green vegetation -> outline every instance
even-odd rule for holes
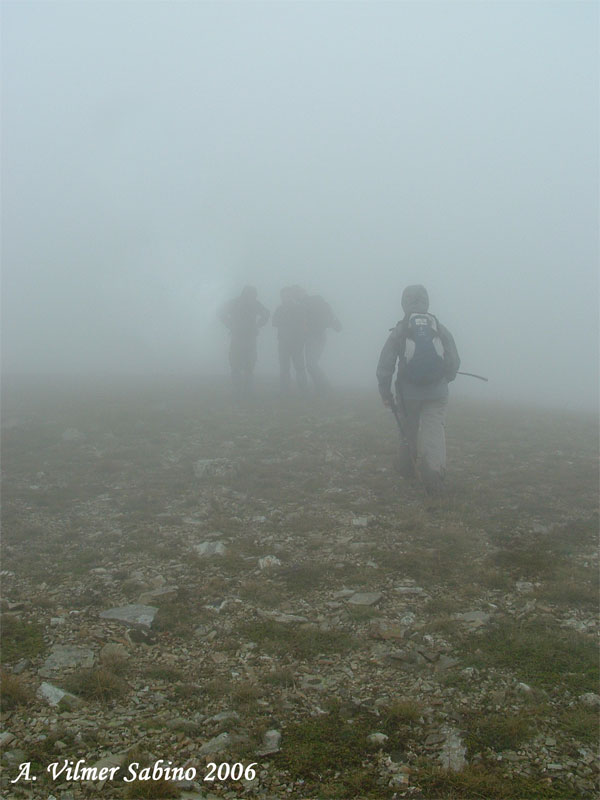
[[[255,642],[267,653],[283,655],[287,654],[298,659],[310,659],[322,653],[344,653],[354,648],[359,647],[360,643],[349,634],[342,631],[323,631],[315,627],[308,628],[278,623],[270,620],[242,624],[239,628],[239,634],[247,640]]]
[[[2,615],[0,622],[1,654],[3,663],[8,663],[27,658],[32,659],[45,650],[42,627],[35,622],[27,622],[18,617],[10,615]]]
[[[335,712],[309,719],[287,727],[284,732],[284,745],[281,752],[274,757],[274,762],[288,773],[291,779],[305,781],[309,789],[318,792],[318,796],[324,798],[347,798],[351,797],[380,798],[390,797],[392,793],[377,782],[376,771],[369,762],[368,754],[377,748],[368,745],[367,736],[375,730],[374,722],[366,718],[346,720]],[[345,769],[339,775],[341,764]]]
[[[80,669],[69,676],[65,682],[65,689],[79,697],[103,703],[108,703],[113,700],[122,698],[128,691],[128,685],[123,679],[107,668],[99,667],[88,669]]]
[[[463,652],[473,666],[509,669],[519,680],[547,690],[566,690],[579,693],[597,691],[599,672],[597,649],[595,642],[579,633],[561,628],[554,623],[537,620],[522,623],[512,619],[508,619],[490,627],[485,636],[473,635],[462,646]]]
[[[575,789],[572,785],[556,780],[551,781],[537,777],[531,777],[508,775],[497,767],[491,765],[479,766],[468,766],[460,772],[455,772],[432,768],[428,765],[424,765],[411,775],[411,782],[419,788],[425,798],[439,800],[574,800],[578,798],[586,800],[585,795]]]
[[[504,750],[514,750],[530,736],[532,730],[529,718],[525,714],[510,715],[499,713],[473,713],[467,715],[464,723],[467,729],[467,735],[465,741],[469,757],[488,748],[497,752]]]
[[[25,706],[32,702],[34,698],[33,693],[22,677],[14,675],[10,673],[2,671],[0,674],[0,711],[5,712],[10,711],[20,706]]]

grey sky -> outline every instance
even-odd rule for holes
[[[273,311],[280,287],[293,281],[328,297],[345,326],[342,334],[331,336],[326,366],[338,380],[373,385],[376,360],[388,330],[401,316],[399,297],[405,284],[421,282],[428,286],[433,310],[453,332],[466,369],[491,375],[489,387],[462,382],[457,392],[573,406],[592,406],[598,393],[598,4],[583,2],[382,3],[4,2],[2,6],[2,176],[3,364],[5,371],[226,371],[227,338],[215,318],[217,307],[247,283],[255,284],[264,303]],[[270,327],[261,334],[259,373],[275,373],[275,336]]]

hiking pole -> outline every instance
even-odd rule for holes
[[[456,373],[458,374],[468,376],[479,379],[483,381],[488,382],[488,378],[475,374],[468,372],[460,372],[460,371]]]
[[[417,461],[403,423],[402,417],[398,410],[398,408],[393,398],[390,398],[390,407],[395,418],[403,444],[407,447],[414,472],[416,477],[419,478],[419,473],[417,469]]]

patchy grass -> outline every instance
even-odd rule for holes
[[[489,627],[485,636],[474,634],[462,643],[463,655],[468,656],[471,665],[479,668],[491,667],[511,670],[518,679],[541,688],[567,690],[578,693],[597,691],[599,675],[597,646],[594,641],[576,632],[562,629],[555,624],[538,620],[523,623],[509,619]]]
[[[249,641],[255,641],[266,653],[282,655],[288,654],[294,658],[303,659],[313,658],[320,654],[335,653],[345,653],[360,645],[351,635],[342,631],[323,631],[317,628],[305,628],[294,625],[288,625],[266,620],[242,624],[239,628],[239,634]]]
[[[369,745],[367,736],[377,729],[375,722],[365,717],[346,721],[336,712],[327,714],[295,723],[284,730],[282,751],[273,757],[274,762],[295,780],[303,780],[310,791],[318,791],[318,796],[324,798],[387,798],[393,793],[378,783],[373,765],[368,765],[368,756],[375,748]]]
[[[559,720],[561,730],[572,739],[588,744],[597,744],[598,740],[600,723],[598,713],[596,710],[578,707],[565,709],[560,715]]]
[[[573,786],[554,779],[550,782],[547,778],[510,775],[493,766],[468,766],[460,772],[446,771],[423,764],[411,776],[411,783],[419,788],[424,798],[439,800],[574,800],[578,798],[586,800],[585,795],[577,791]]]
[[[192,637],[197,619],[188,607],[183,598],[174,601],[162,603],[159,607],[152,624],[152,629],[157,632],[167,632],[175,637],[182,638]]]
[[[414,725],[420,721],[423,713],[421,706],[413,700],[400,698],[394,701],[381,712],[386,730],[408,725]]]
[[[26,658],[30,659],[35,657],[44,651],[43,630],[41,626],[33,622],[27,622],[18,617],[10,615],[3,615],[0,621],[1,653],[3,664]]]
[[[285,591],[271,580],[261,580],[253,578],[249,578],[242,583],[239,589],[240,598],[256,606],[264,608],[276,608],[286,595]]]
[[[83,669],[79,670],[70,675],[65,682],[65,689],[81,698],[95,701],[105,704],[125,696],[129,688],[127,684],[123,679],[106,668],[98,667],[99,668]]]
[[[21,676],[14,675],[10,673],[2,671],[0,674],[0,709],[3,713],[14,709],[18,707],[27,705],[34,700],[34,696],[28,685]]]
[[[322,564],[299,564],[287,567],[281,567],[277,570],[276,575],[285,585],[287,592],[305,592],[311,589],[319,588],[322,584],[331,579],[331,569],[328,565]],[[294,528],[296,521],[294,520]]]
[[[472,757],[475,753],[483,751],[488,748],[497,752],[504,750],[514,750],[528,738],[532,732],[531,720],[524,714],[509,715],[498,713],[477,713],[466,714],[465,723],[467,730],[465,741],[468,757]]]
[[[286,688],[292,688],[295,684],[295,673],[290,668],[278,668],[266,673],[263,677],[263,682],[271,686]]]
[[[536,597],[543,602],[569,607],[574,607],[593,611],[597,610],[600,598],[599,572],[591,568],[585,568],[570,564],[565,564],[556,569],[551,580],[543,583],[541,587],[536,590]]]
[[[143,676],[153,680],[174,682],[183,680],[184,676],[181,670],[167,665],[155,664],[143,670]]]

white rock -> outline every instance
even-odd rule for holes
[[[441,728],[441,733],[445,736],[445,740],[439,755],[439,759],[443,768],[457,772],[462,770],[466,765],[466,748],[463,743],[457,730],[445,726]]]
[[[386,734],[379,732],[374,732],[367,737],[368,741],[373,744],[379,745],[383,745],[390,738]]]
[[[231,737],[229,733],[225,732],[207,742],[198,749],[199,755],[210,755],[218,753],[226,749],[229,745],[231,741]]]
[[[147,605],[135,604],[121,607],[116,607],[100,613],[100,618],[118,621],[131,625],[139,625],[150,628],[154,619],[158,611],[157,607]]]
[[[263,743],[263,747],[258,751],[257,755],[264,756],[278,752],[279,752],[280,748],[281,737],[282,735],[280,731],[275,729],[270,729],[264,734]]]
[[[276,556],[271,555],[268,555],[259,559],[259,566],[262,570],[282,565],[281,562]]]
[[[52,706],[58,706],[63,700],[69,706],[77,706],[82,704],[81,699],[65,691],[46,682],[43,682],[37,692],[37,696],[45,700]]]
[[[533,583],[526,581],[516,581],[516,588],[519,593],[529,593],[533,592],[534,588]]]
[[[206,541],[194,546],[194,549],[197,554],[202,557],[207,557],[215,555],[223,556],[227,553],[225,545],[222,541]]]
[[[590,708],[600,708],[600,695],[595,693],[589,692],[584,694],[580,695],[578,699],[586,706]]]
[[[348,602],[353,605],[364,606],[370,606],[379,602],[383,595],[379,592],[367,592],[363,593],[354,593],[348,600]]]
[[[94,653],[89,649],[84,647],[73,645],[54,645],[41,670],[39,670],[39,674],[44,677],[48,677],[54,672],[71,667],[92,668],[94,661]]]

